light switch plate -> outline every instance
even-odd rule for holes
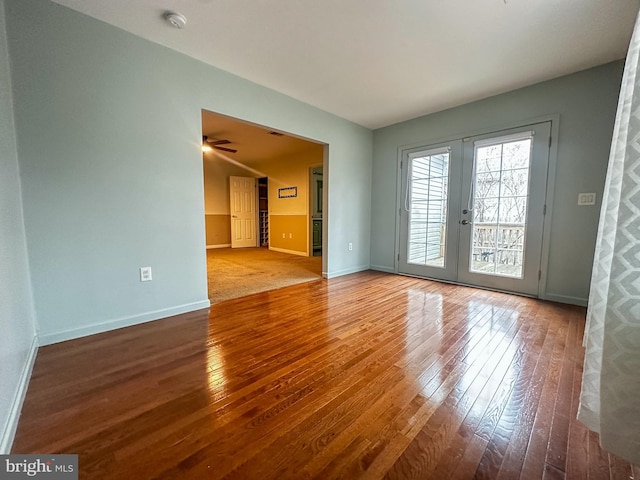
[[[140,281],[143,282],[151,281],[152,279],[152,271],[151,267],[140,267]]]
[[[596,193],[580,193],[578,197],[578,205],[595,205],[596,203]]]

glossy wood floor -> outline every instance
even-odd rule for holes
[[[263,479],[374,479],[515,478],[620,479],[639,478],[640,470],[599,449],[597,437],[575,420],[581,377],[584,309],[485,291],[372,272],[313,282],[217,304],[210,312],[185,315],[42,348],[38,356],[14,446],[15,453],[79,453],[81,479],[214,478]]]

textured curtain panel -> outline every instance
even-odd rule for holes
[[[640,466],[640,76],[638,70],[640,50],[640,29],[638,16],[627,58],[616,118],[598,232],[585,335],[586,354],[578,419],[594,431],[599,432],[603,448]]]

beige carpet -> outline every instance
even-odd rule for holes
[[[217,303],[227,300],[304,282],[320,279],[322,270],[321,257],[305,257],[272,251],[265,248],[240,248],[236,249],[226,248],[224,249],[211,249],[207,251],[208,283],[209,298],[212,303]]]

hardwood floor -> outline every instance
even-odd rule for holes
[[[307,283],[217,304],[209,312],[189,314],[40,348],[13,449],[14,453],[79,453],[80,479],[214,478],[245,479],[322,479],[495,478],[640,479],[640,469],[600,450],[597,437],[575,420],[582,371],[584,309],[498,293],[373,272]]]

